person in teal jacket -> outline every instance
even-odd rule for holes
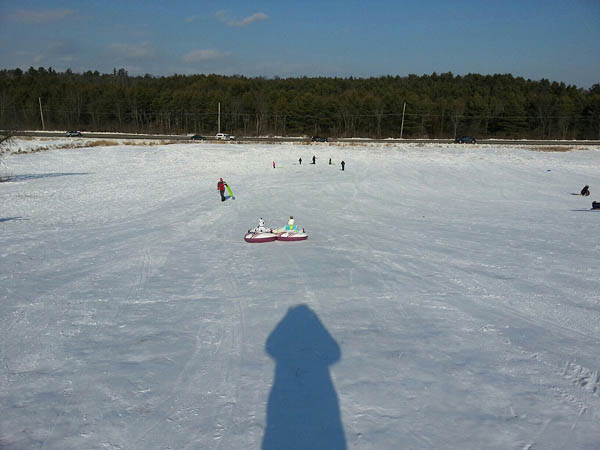
[[[294,219],[293,216],[290,216],[288,223],[285,228],[286,231],[298,231],[298,226],[294,223]]]

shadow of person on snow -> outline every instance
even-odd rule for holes
[[[68,176],[73,176],[90,175],[90,173],[84,172],[81,173],[75,172],[71,173],[56,173],[34,174],[26,174],[16,175],[12,176],[10,181],[23,181],[36,179],[49,178]]]
[[[14,220],[28,220],[16,215],[15,217],[0,218],[0,222],[4,222]]]
[[[346,442],[340,412],[338,398],[329,371],[329,366],[337,362],[341,357],[340,347],[332,337],[314,312],[307,305],[298,305],[290,308],[286,314],[269,336],[266,343],[266,351],[276,362],[274,380],[267,404],[267,422],[261,450],[287,449],[304,450],[313,449],[346,450]]]

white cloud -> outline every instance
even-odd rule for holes
[[[230,17],[227,11],[221,10],[216,13],[216,17],[221,21],[225,23],[229,26],[236,27],[244,27],[253,23],[259,21],[267,20],[269,16],[264,13],[260,12],[255,13],[247,17],[240,20],[236,19]]]
[[[18,64],[24,66],[50,65],[55,67],[61,63],[67,64],[77,62],[81,56],[82,50],[75,41],[67,40],[57,40],[53,41],[48,41],[41,43],[33,50],[27,50],[25,49],[17,50],[12,54],[20,60]]]
[[[54,41],[49,41],[47,44],[47,53],[52,56],[58,56],[62,57],[74,54],[81,50],[78,44],[73,40],[56,40]]]
[[[71,9],[55,9],[51,10],[19,10],[9,15],[9,17],[16,22],[28,24],[41,24],[49,22],[58,21],[63,19],[70,15],[74,14],[75,11]]]
[[[155,52],[154,48],[151,44],[147,42],[142,42],[144,43],[136,44],[114,43],[109,45],[108,48],[109,51],[117,56],[127,58],[137,59],[146,58],[154,56]]]
[[[196,21],[199,20],[200,16],[194,15],[195,16],[190,16],[185,19],[185,20],[187,23],[191,23]]]
[[[197,49],[189,52],[182,57],[183,61],[189,63],[195,63],[208,61],[212,61],[225,58],[231,55],[227,52],[221,52],[216,50],[210,49]]]

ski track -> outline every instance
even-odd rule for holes
[[[1,217],[21,217],[26,220],[0,222],[0,401],[5,412],[0,423],[0,447],[49,449],[90,448],[200,448],[223,450],[260,447],[275,364],[265,352],[265,340],[291,307],[306,303],[341,347],[341,360],[329,368],[337,395],[348,448],[591,449],[600,446],[600,360],[598,354],[600,313],[596,239],[598,215],[571,212],[592,202],[600,179],[597,172],[600,148],[549,154],[508,147],[433,145],[376,146],[220,145],[205,143],[59,150],[9,157],[12,172],[28,175],[0,185]],[[246,244],[242,235],[262,217],[270,227],[284,226],[290,214],[309,234],[308,241]],[[236,198],[221,202],[215,185],[220,176],[230,183]],[[570,196],[586,183],[593,193],[587,199]],[[297,165],[298,156],[308,162],[314,153],[318,164]],[[339,169],[340,159],[347,161],[346,172]]]

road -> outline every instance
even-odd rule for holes
[[[600,145],[600,140],[523,140],[501,139],[480,139],[477,144],[530,145]],[[186,135],[144,134],[139,134],[83,132],[81,137],[99,139],[147,139],[166,140],[185,141],[190,140],[190,136]],[[343,143],[450,143],[455,142],[451,139],[376,139],[330,138],[328,142]],[[310,139],[302,137],[238,137],[235,142],[263,142],[267,143],[290,142],[304,142]],[[62,132],[28,131],[17,131],[12,133],[17,136],[54,137],[63,137],[66,135]],[[205,140],[216,141],[215,137],[207,136]]]

